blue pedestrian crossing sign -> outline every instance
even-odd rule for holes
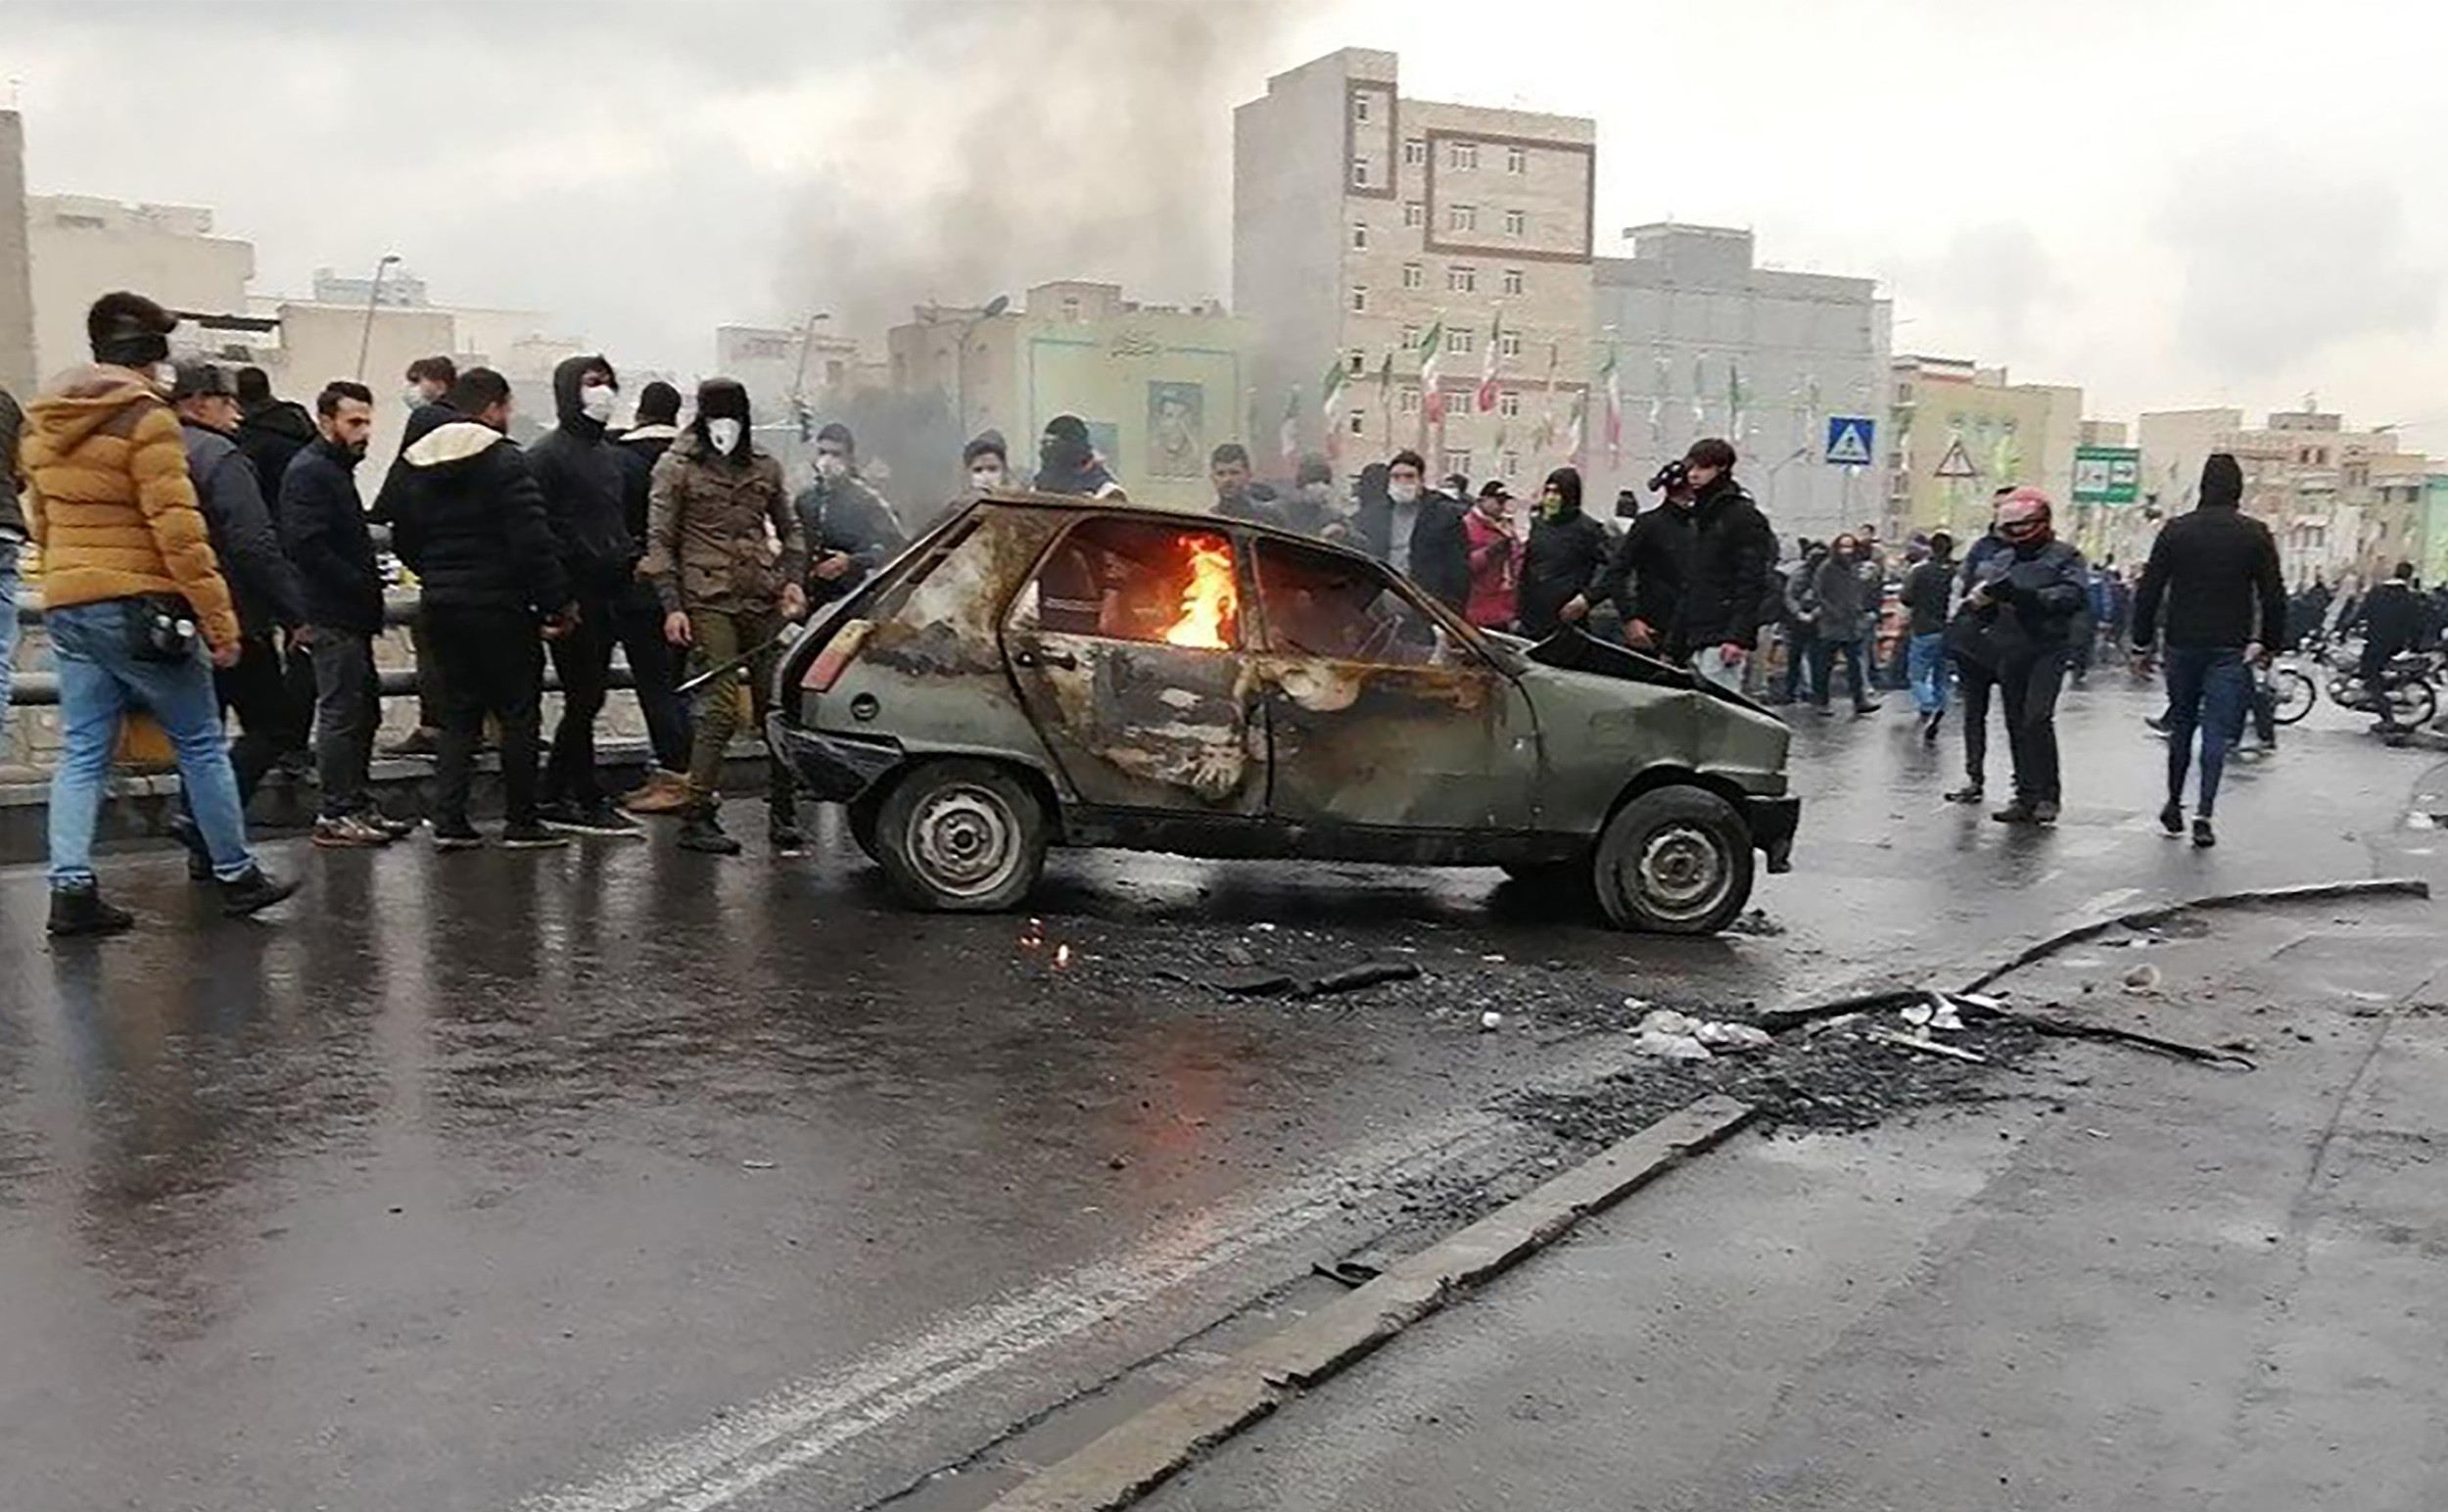
[[[1874,457],[1875,421],[1867,417],[1829,416],[1824,460],[1831,465],[1867,466],[1872,464]]]

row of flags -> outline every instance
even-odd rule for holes
[[[1560,430],[1556,419],[1558,346],[1550,343],[1543,412],[1531,440],[1539,451],[1553,450],[1561,437],[1563,451],[1577,463],[1586,459],[1589,389],[1577,390]],[[1441,426],[1446,419],[1448,397],[1443,388],[1445,360],[1453,344],[1442,318],[1431,326],[1418,345],[1424,429]],[[1601,436],[1611,467],[1621,462],[1624,429],[1623,387],[1617,352],[1610,346],[1594,386],[1604,402]],[[1341,418],[1355,376],[1345,358],[1337,358],[1319,381],[1319,414],[1330,456],[1337,450],[1344,430]],[[1497,411],[1501,402],[1499,374],[1505,329],[1498,309],[1488,330],[1478,382],[1471,395],[1471,406],[1481,413]],[[1729,434],[1738,434],[1751,398],[1735,358],[1726,363],[1726,410]],[[1280,449],[1288,466],[1297,461],[1301,390],[1295,385],[1289,395],[1279,433]],[[1660,355],[1647,419],[1653,445],[1663,439],[1666,395],[1670,385],[1669,360]],[[1377,406],[1390,428],[1396,354],[1389,350],[1375,373]],[[1706,424],[1707,354],[1694,355],[1691,413],[1695,429]],[[1812,378],[1811,408],[1815,412],[1818,395]]]

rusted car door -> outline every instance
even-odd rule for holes
[[[1376,563],[1271,539],[1259,539],[1252,547],[1260,640],[1255,673],[1264,688],[1274,769],[1271,813],[1278,821],[1444,830],[1529,830],[1536,827],[1540,753],[1533,706],[1515,682],[1431,611],[1412,589]]]
[[[1257,723],[1255,683],[1242,638],[1245,574],[1234,535],[1205,521],[1162,522],[1131,517],[1088,517],[1057,540],[1007,613],[1003,640],[1014,682],[1049,750],[1082,802],[1101,806],[1259,820],[1268,792],[1266,739]]]

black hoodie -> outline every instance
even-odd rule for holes
[[[581,379],[588,370],[612,370],[601,355],[584,354],[563,359],[551,375],[557,414],[557,428],[533,443],[526,459],[541,494],[563,570],[575,594],[599,599],[620,595],[630,582],[640,551],[627,522],[628,475],[601,423],[586,417],[580,405]]]
[[[1604,526],[1584,513],[1581,507],[1582,481],[1575,468],[1556,469],[1547,479],[1547,487],[1559,493],[1562,505],[1551,515],[1542,510],[1534,519],[1526,544],[1519,592],[1519,615],[1523,634],[1537,639],[1553,634],[1562,623],[1560,611],[1576,594],[1598,599],[1611,555],[1611,542]]]
[[[2157,536],[2134,601],[2131,635],[2135,646],[2149,647],[2160,627],[2160,611],[2165,599],[2165,639],[2169,646],[2240,648],[2252,641],[2274,648],[2285,640],[2286,610],[2282,569],[2274,539],[2266,525],[2241,512],[2242,474],[2234,456],[2215,452],[2204,463],[2197,508],[2167,524]]]
[[[317,426],[305,407],[297,402],[274,400],[241,417],[232,440],[254,467],[265,496],[277,497],[281,477],[296,454],[318,440]]]
[[[570,602],[570,589],[545,516],[541,493],[519,447],[500,432],[476,420],[451,419],[404,449],[385,492],[394,501],[394,548],[419,578],[423,603],[435,607],[522,610],[542,617],[557,613]]]

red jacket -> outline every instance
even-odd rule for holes
[[[1505,629],[1518,618],[1518,595],[1522,547],[1518,538],[1486,520],[1478,508],[1468,510],[1464,521],[1471,584],[1465,615],[1474,626],[1485,629]]]

